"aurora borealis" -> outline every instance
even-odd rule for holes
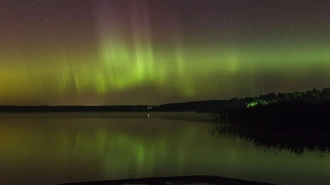
[[[295,1],[229,0],[57,0],[2,0],[0,6],[0,105],[71,105],[158,104],[171,102],[210,99],[224,99],[236,97],[257,96],[264,93],[277,92],[303,91],[311,89],[328,87],[330,80],[330,2],[325,0]]]

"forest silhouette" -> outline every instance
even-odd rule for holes
[[[0,112],[26,113],[33,112],[106,112],[116,112],[120,111],[127,112],[125,111],[142,112],[168,111],[175,112],[211,112],[236,111],[249,110],[249,116],[252,116],[252,112],[255,111],[260,113],[260,111],[272,111],[282,109],[282,107],[287,107],[286,110],[301,108],[300,106],[307,108],[301,111],[314,111],[312,110],[318,111],[329,106],[330,98],[330,88],[325,88],[321,90],[314,89],[306,92],[278,93],[273,93],[262,95],[258,97],[234,98],[227,100],[211,100],[197,101],[178,103],[171,103],[159,105],[114,105],[92,106],[39,106],[18,106],[6,105],[0,106]],[[295,114],[291,110],[290,114]]]

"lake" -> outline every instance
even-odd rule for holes
[[[330,154],[325,154],[321,156],[311,152],[298,156],[288,151],[264,150],[242,140],[223,137],[211,134],[208,114],[185,113],[54,113],[44,114],[0,114],[0,184],[13,185],[54,185],[69,182],[121,179],[160,176],[199,175],[213,175],[248,180],[291,185],[330,184]]]

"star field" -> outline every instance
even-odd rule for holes
[[[261,94],[273,92],[303,91],[311,89],[328,87],[330,80],[330,34],[330,4],[327,0],[303,1],[215,0],[89,0],[74,1],[64,0],[40,0],[30,1],[6,0],[0,2],[0,104],[21,105],[94,105],[135,104],[158,104],[172,102],[211,99],[226,99],[236,97],[257,96]]]

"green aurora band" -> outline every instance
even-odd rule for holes
[[[118,11],[115,6],[111,8],[101,3],[94,5],[90,14],[94,16],[93,25],[94,35],[78,35],[75,39],[84,44],[74,44],[69,47],[58,28],[49,28],[40,32],[54,35],[43,40],[37,38],[34,44],[22,42],[21,32],[14,31],[0,44],[2,49],[0,53],[0,104],[9,104],[124,104],[128,102],[117,100],[129,95],[135,97],[131,104],[155,104],[178,100],[183,101],[205,99],[220,99],[249,96],[256,96],[264,93],[284,91],[305,90],[313,88],[322,88],[329,85],[330,73],[330,51],[329,42],[330,38],[320,31],[318,36],[312,31],[308,34],[296,29],[290,32],[297,34],[285,35],[280,32],[274,32],[280,35],[282,39],[277,39],[277,35],[266,32],[261,34],[250,32],[244,33],[234,32],[232,36],[228,38],[212,31],[189,35],[177,16],[171,15],[174,20],[171,27],[164,31],[163,35],[154,33],[155,29],[151,22],[147,3],[130,1],[129,13],[120,13],[125,17],[118,20]],[[135,89],[143,89],[143,94],[136,93]],[[149,94],[156,94],[154,99],[148,99]],[[117,95],[124,92],[125,95]],[[320,29],[319,25],[315,32]]]

